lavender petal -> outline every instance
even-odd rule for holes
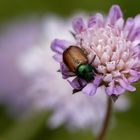
[[[51,44],[51,49],[55,52],[59,54],[62,54],[65,49],[68,48],[69,44],[67,41],[63,40],[55,39]]]
[[[139,40],[140,38],[140,27],[134,30],[132,36],[131,34],[131,38],[132,42],[134,40]]]
[[[81,89],[88,83],[86,81],[77,77],[72,80],[73,81],[67,80],[74,89]]]
[[[75,76],[75,74],[74,73],[69,71],[69,70],[64,63],[60,63],[60,70],[62,74],[63,78],[63,79],[67,79],[68,77]]]
[[[132,18],[128,18],[125,24],[124,29],[125,34],[128,39],[131,39],[131,36],[130,36],[134,26],[134,19]]]
[[[108,85],[110,86],[106,87],[105,91],[108,96],[109,94],[109,96],[113,94],[114,92],[114,81],[113,81]]]
[[[140,77],[140,72],[138,72],[134,70],[130,70],[129,72],[130,76],[129,75],[128,81],[131,83],[136,82]]]
[[[58,62],[62,62],[62,55],[58,54],[56,54],[52,57]]]
[[[140,31],[138,31],[140,28],[140,14],[136,16],[135,15],[134,22],[134,26],[130,36],[129,35],[129,39],[134,40],[135,38],[139,33],[138,32]]]
[[[94,27],[92,26],[97,25],[98,27],[102,27],[104,24],[104,20],[102,14],[98,13],[94,16],[90,16],[88,22],[88,27]]]
[[[93,82],[93,83],[86,84],[88,85],[82,89],[84,90],[81,90],[86,94],[90,96],[93,96],[95,94],[98,87],[102,79],[102,77],[100,76],[96,76],[94,81]]]
[[[76,33],[80,33],[85,29],[85,25],[82,18],[80,17],[75,18],[72,22],[72,25],[74,30]]]
[[[118,85],[116,85],[116,87],[114,89],[114,93],[115,95],[119,95],[125,92],[125,89],[122,87]]]
[[[129,91],[135,91],[136,89],[136,88],[132,86],[127,82],[123,79],[119,79],[118,81],[120,84],[120,86]]]
[[[135,25],[135,29],[139,28],[140,26],[140,14],[136,15],[134,19]]]
[[[120,18],[122,18],[123,15],[119,6],[117,5],[113,5],[110,10],[109,13],[108,20],[108,24],[114,25],[116,21]]]

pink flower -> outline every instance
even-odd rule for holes
[[[52,128],[57,128],[62,125],[69,130],[75,130],[79,129],[85,131],[90,129],[96,134],[98,133],[102,125],[104,118],[106,109],[107,101],[107,97],[104,93],[104,87],[98,88],[97,93],[92,99],[90,96],[86,96],[83,94],[79,94],[71,95],[71,88],[67,82],[61,78],[61,75],[56,72],[59,68],[59,65],[54,61],[52,57],[53,53],[50,48],[49,45],[51,41],[55,36],[61,32],[61,36],[63,39],[66,35],[69,39],[73,39],[67,31],[69,27],[69,19],[65,20],[65,22],[62,18],[55,16],[50,16],[45,19],[43,23],[44,26],[42,28],[43,34],[41,42],[38,46],[31,49],[20,58],[20,67],[23,73],[28,77],[33,77],[32,81],[33,81],[32,85],[28,88],[26,92],[28,96],[31,100],[30,102],[34,111],[39,110],[51,111],[49,117],[47,124]],[[130,102],[126,96],[122,96],[115,102],[114,107],[115,111],[126,111],[130,106]]]
[[[124,23],[123,15],[119,6],[114,4],[111,8],[107,17],[103,17],[103,15],[99,13],[89,17],[87,24],[86,25],[81,17],[75,18],[72,23],[72,25],[74,30],[73,34],[76,41],[72,42],[56,39],[52,42],[51,46],[52,50],[56,53],[54,57],[60,64],[60,70],[62,74],[64,79],[67,79],[71,86],[77,91],[81,90],[88,95],[95,95],[96,91],[99,86],[104,86],[106,94],[110,96],[118,96],[126,91],[134,91],[137,89],[131,84],[137,81],[140,77],[140,19],[140,15],[138,15],[134,18],[128,18]],[[92,73],[94,78],[90,81],[84,78],[78,76],[76,72],[71,71],[64,61],[63,56],[64,51],[71,46],[76,46],[85,51],[89,63],[91,63],[94,73]],[[73,76],[75,77],[72,81],[68,79]],[[92,64],[93,57],[95,58]]]

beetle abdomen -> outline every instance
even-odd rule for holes
[[[75,46],[71,46],[65,50],[63,54],[63,60],[66,65],[69,69],[70,71],[75,72],[78,66],[82,64],[87,64],[88,62],[88,60],[85,54],[84,53],[79,47]]]

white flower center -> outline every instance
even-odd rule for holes
[[[121,72],[124,71],[128,71],[133,68],[134,64],[139,63],[135,60],[139,60],[137,58],[136,52],[137,53],[131,41],[127,40],[127,39],[125,36],[123,31],[116,27],[113,27],[107,26],[103,28],[101,28],[94,26],[96,27],[89,28],[84,31],[80,34],[76,35],[77,45],[83,48],[89,53],[88,56],[89,61],[92,60],[93,56],[96,55],[95,61],[93,62],[93,66],[96,68],[98,72],[103,74],[104,75],[104,79],[103,79],[105,82],[109,82],[113,79],[111,78],[116,78],[124,75],[125,74]]]

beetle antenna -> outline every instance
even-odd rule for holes
[[[94,61],[96,57],[96,55],[94,55],[94,56],[89,64],[91,65]]]
[[[83,39],[81,37],[80,41],[80,45],[82,49],[83,48],[83,44],[82,46],[83,42]]]

